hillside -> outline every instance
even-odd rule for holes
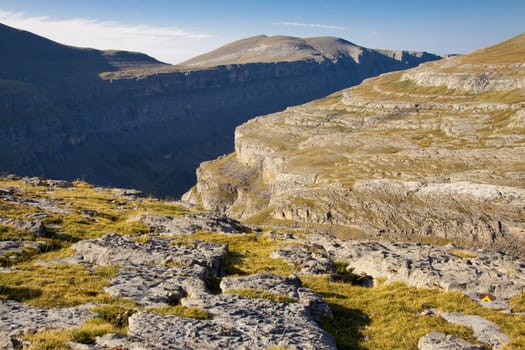
[[[440,58],[434,55],[410,54],[411,59],[402,62],[371,50],[359,48],[363,53],[358,61],[346,60],[325,60],[321,62],[302,59],[310,49],[301,46],[293,56],[287,51],[283,57],[261,60],[253,56],[250,63],[211,67],[165,65],[144,54],[118,51],[102,51],[64,46],[33,34],[1,25],[0,33],[0,172],[68,179],[82,178],[98,184],[139,188],[149,193],[174,197],[180,195],[195,183],[195,170],[201,162],[233,151],[233,128],[255,116],[278,111],[290,106],[303,103],[360,82],[365,78],[388,71],[408,68],[426,60]],[[234,55],[243,52],[235,42],[229,52]],[[320,42],[339,42],[350,45],[340,39],[326,38]]]
[[[0,349],[54,349],[236,349],[248,347],[255,349],[437,349],[437,345],[468,349],[519,349],[524,347],[525,273],[522,260],[500,253],[467,250],[450,245],[442,247],[420,244],[341,240],[316,231],[286,228],[246,226],[234,220],[189,208],[180,203],[145,197],[137,190],[95,187],[85,182],[0,176]]]
[[[201,165],[197,172],[198,183],[184,198],[207,209],[257,224],[280,223],[322,228],[346,237],[374,237],[420,241],[446,242],[463,242],[471,245],[503,250],[515,254],[525,254],[525,164],[523,156],[525,149],[525,64],[524,34],[503,43],[465,55],[428,63],[407,71],[384,74],[364,81],[361,85],[338,92],[326,98],[274,114],[256,118],[238,127],[235,133],[235,153]]]

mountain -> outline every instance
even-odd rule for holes
[[[301,106],[289,108],[282,112],[256,118],[238,127],[235,132],[235,153],[201,164],[197,172],[198,184],[184,198],[207,209],[254,223],[280,223],[322,228],[339,235],[425,241],[460,242],[523,254],[525,245],[525,161],[525,33],[505,42],[464,55],[424,64],[410,70],[385,74],[366,80],[360,85]]]
[[[424,60],[440,58],[432,55],[413,55],[413,60],[402,62],[375,51],[357,47],[340,39],[326,38],[306,40],[317,47],[336,43],[349,52],[360,52],[355,60],[349,57],[339,60],[311,60],[306,58],[312,49],[300,48],[297,55],[285,60],[274,58],[263,63],[255,59],[248,63],[217,66],[175,66],[164,64],[144,54],[119,51],[103,51],[65,46],[30,33],[1,25],[0,31],[0,172],[68,179],[82,178],[98,184],[140,188],[147,192],[167,196],[178,196],[195,183],[195,170],[200,162],[233,151],[233,128],[255,116],[273,112],[323,96],[342,88],[359,83],[364,78],[387,71],[406,68]],[[228,50],[233,55],[241,55],[241,44],[233,43]],[[304,39],[288,38],[289,42],[302,42]],[[277,48],[282,40],[275,39]]]
[[[424,52],[380,50],[373,50],[362,47],[340,38],[330,37],[300,38],[285,36],[270,36],[260,35],[233,42],[218,49],[187,61],[181,64],[192,67],[201,67],[238,64],[305,61],[326,62],[338,63],[343,62],[358,64],[364,61],[374,61],[376,66],[383,64],[392,66],[392,59],[401,63],[400,68],[402,65],[409,66],[415,65],[426,61],[435,60],[437,56]]]

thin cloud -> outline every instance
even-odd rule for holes
[[[146,25],[130,25],[117,22],[103,21],[88,18],[54,19],[42,16],[29,16],[24,13],[0,10],[0,22],[16,28],[26,30],[64,44],[82,47],[90,47],[100,49],[116,49],[143,52],[165,62],[177,63],[216,47],[216,39],[209,35],[189,32],[175,27],[158,27]]]
[[[271,24],[283,26],[300,27],[313,28],[322,29],[339,30],[343,30],[346,28],[339,26],[330,25],[313,23],[292,22],[276,22]]]

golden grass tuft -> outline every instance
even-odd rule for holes
[[[267,237],[253,233],[241,234],[224,234],[202,232],[189,236],[178,237],[174,242],[176,244],[190,244],[195,240],[201,240],[214,242],[220,244],[228,245],[229,253],[226,264],[226,273],[229,275],[246,275],[265,272],[270,272],[277,275],[286,276],[296,272],[296,271],[281,259],[271,259],[269,256],[281,243],[277,241],[271,241]]]
[[[465,259],[472,258],[476,258],[479,256],[475,253],[467,250],[453,250],[450,254],[457,257]]]

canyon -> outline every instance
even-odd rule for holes
[[[246,39],[207,54],[208,61],[215,57],[215,64],[210,66],[199,57],[177,66],[162,63],[144,54],[119,51],[102,51],[64,46],[33,34],[1,25],[0,30],[1,55],[0,84],[0,171],[65,179],[82,178],[97,184],[138,188],[152,194],[176,197],[195,184],[195,170],[202,161],[233,151],[233,131],[236,126],[258,115],[273,112],[323,96],[345,87],[357,84],[368,77],[388,71],[403,69],[440,56],[425,53],[366,49],[338,38],[320,38],[308,39],[260,36]],[[222,59],[225,52],[231,57],[248,49],[257,52],[262,47],[267,49],[266,59]]]

